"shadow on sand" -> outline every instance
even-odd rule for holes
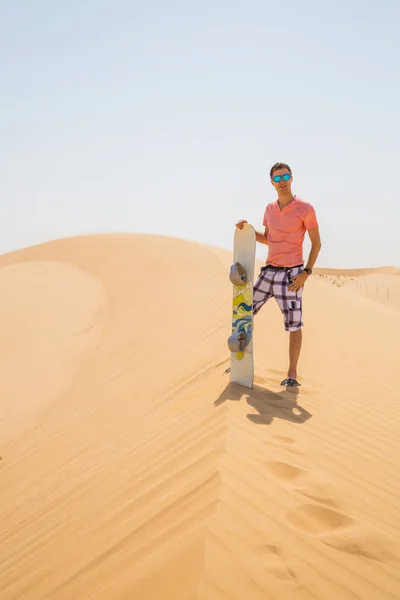
[[[257,385],[254,385],[252,389],[246,388],[234,383],[229,383],[221,394],[214,402],[216,407],[227,401],[240,401],[245,395],[248,405],[257,410],[259,414],[248,414],[247,418],[254,423],[259,424],[270,424],[275,417],[296,423],[303,423],[313,416],[296,402],[299,394],[299,388],[284,388],[281,392],[277,393]]]

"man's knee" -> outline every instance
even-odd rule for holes
[[[286,331],[288,331],[292,336],[292,334],[294,335],[299,334],[302,330],[304,326],[304,324],[302,323],[295,327],[287,327],[285,326]]]

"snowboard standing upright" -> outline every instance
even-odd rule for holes
[[[232,317],[232,333],[228,340],[228,344],[231,354],[230,381],[252,389],[254,378],[253,343],[253,294],[255,259],[256,237],[254,228],[245,222],[242,230],[235,228],[234,239],[233,258],[234,262],[231,267],[229,276],[233,286]]]

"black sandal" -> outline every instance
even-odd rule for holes
[[[281,383],[282,386],[295,387],[302,385],[295,379],[291,378],[285,378]]]

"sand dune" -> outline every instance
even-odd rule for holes
[[[89,236],[55,241],[0,257],[1,378],[0,465],[0,600],[187,600],[339,600],[394,600],[400,598],[400,443],[398,347],[400,314],[393,295],[390,306],[349,285],[338,286],[319,274],[307,281],[304,342],[300,366],[300,389],[285,391],[278,385],[285,374],[288,342],[277,306],[271,301],[256,318],[255,345],[256,382],[252,391],[230,385],[225,370],[229,364],[226,340],[229,334],[231,286],[227,277],[232,253],[171,238],[129,234]],[[394,274],[373,272],[347,277],[398,277]]]
[[[339,269],[327,268],[315,267],[314,273],[319,275],[332,276],[355,277],[359,277],[369,275],[383,274],[384,275],[400,275],[400,268],[391,266],[387,266],[385,267],[366,268],[350,269]]]
[[[400,269],[387,267],[375,269],[341,270],[325,269],[315,269],[315,276],[336,286],[344,287],[363,296],[379,302],[395,310],[400,310]]]

